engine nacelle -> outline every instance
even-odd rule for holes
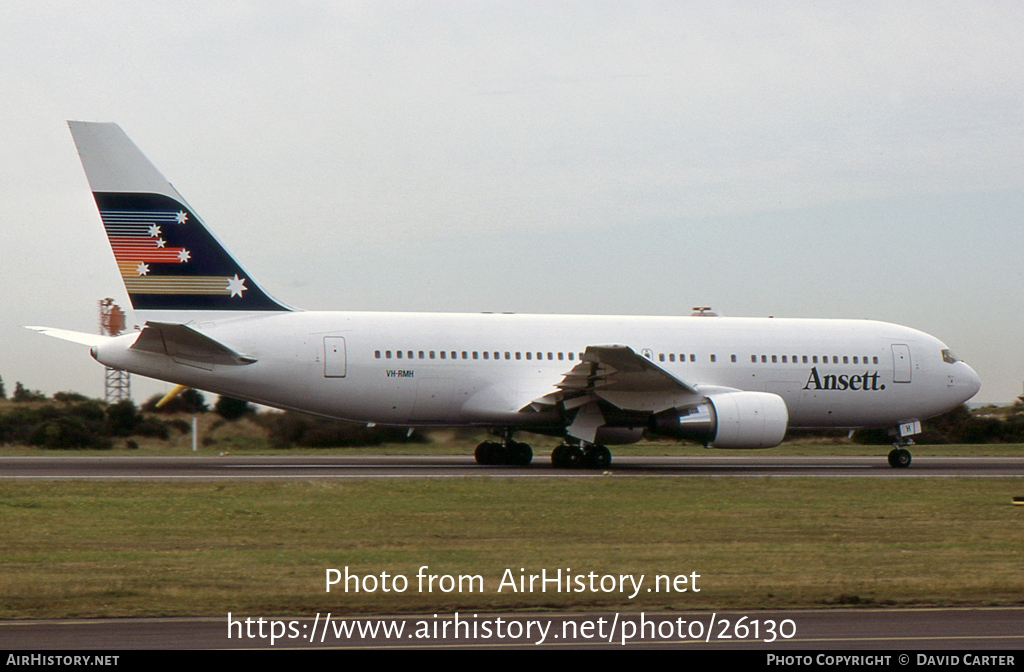
[[[696,440],[717,448],[769,448],[780,444],[784,438],[788,424],[788,411],[784,400],[778,395],[762,392],[731,392],[711,395],[695,405],[659,413],[651,418],[650,429],[655,432]]]

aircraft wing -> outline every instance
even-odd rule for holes
[[[634,351],[630,347],[621,345],[587,346],[581,361],[563,376],[561,381],[555,384],[556,390],[532,401],[528,406],[538,411],[560,406],[566,410],[571,410],[599,400],[625,411],[657,412],[678,406],[701,394],[695,386],[680,379]]]

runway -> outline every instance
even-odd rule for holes
[[[537,612],[461,613],[458,628],[453,613],[348,617],[335,614],[328,621],[326,613],[304,617],[233,613],[230,628],[228,617],[12,621],[0,622],[0,650],[75,650],[313,648],[606,648],[757,649],[764,651],[929,651],[942,650],[1019,652],[1024,644],[1024,607],[1002,608],[838,609],[705,612],[579,612],[570,614]],[[274,621],[280,624],[273,644],[270,639]],[[489,632],[482,627],[485,621],[490,624]]]
[[[894,478],[942,478],[965,477],[1010,478],[1024,476],[1024,457],[916,457],[908,469],[894,469],[887,464],[885,456],[763,457],[744,455],[733,457],[615,457],[611,466],[604,470],[554,468],[546,455],[538,455],[530,466],[522,467],[481,467],[469,456],[213,456],[197,457],[89,456],[0,457],[0,480],[155,480],[178,481],[201,480],[273,480],[428,478],[500,477],[507,478],[737,477]]]

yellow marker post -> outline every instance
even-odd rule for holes
[[[187,386],[177,385],[170,391],[156,404],[156,408],[160,408],[168,403],[180,393],[189,388]]]

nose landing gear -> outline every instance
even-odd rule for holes
[[[912,460],[912,456],[910,452],[905,446],[914,444],[911,439],[901,439],[894,442],[894,448],[888,455],[888,462],[891,467],[896,468],[906,468],[910,466]]]

